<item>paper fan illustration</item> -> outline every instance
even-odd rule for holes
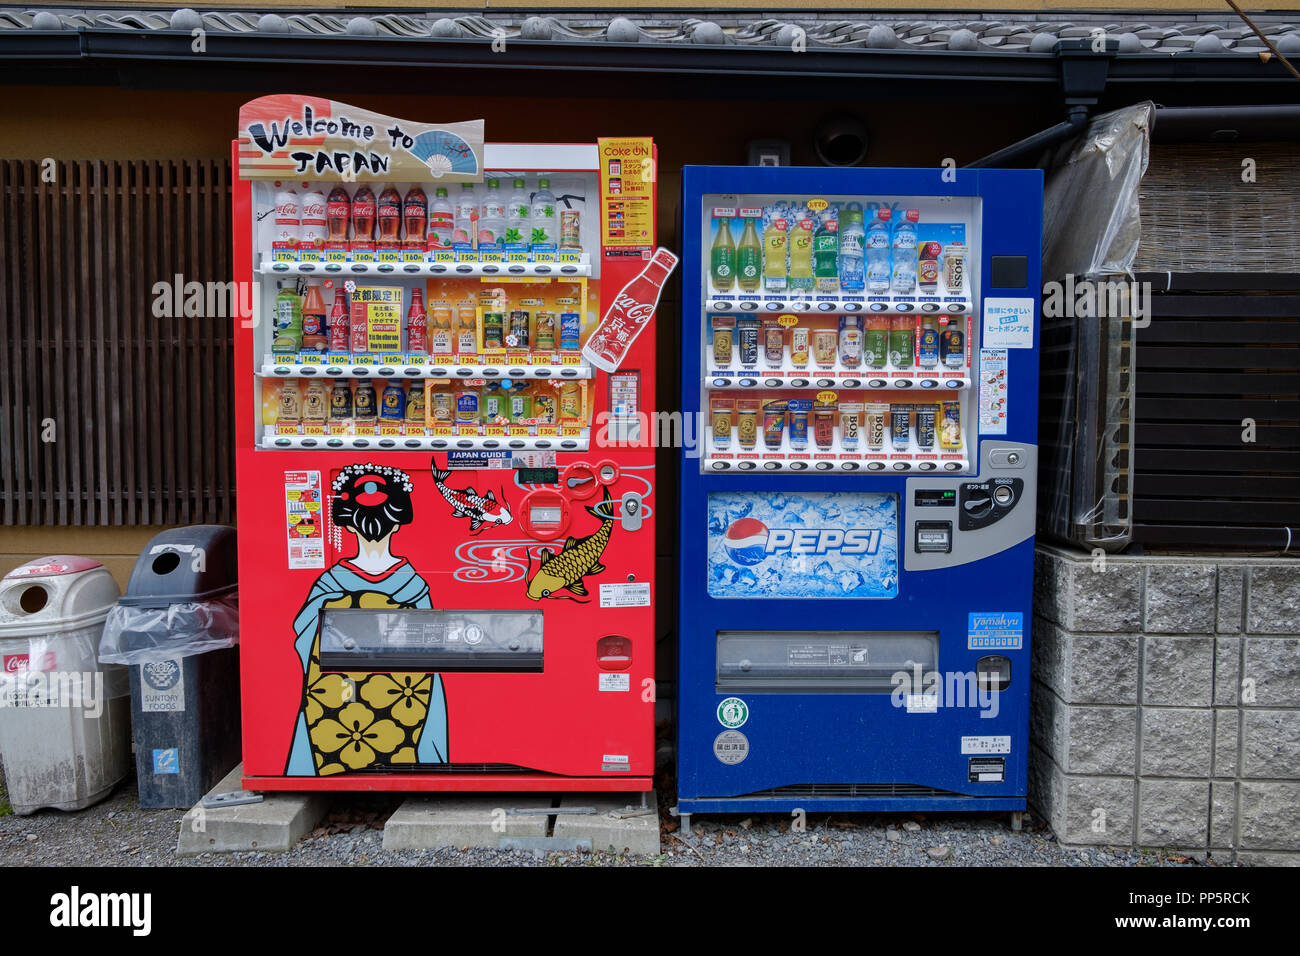
[[[438,178],[448,173],[464,173],[473,174],[478,172],[477,160],[470,144],[455,134],[442,130],[435,130],[422,133],[415,137],[409,152],[424,162],[433,177]]]

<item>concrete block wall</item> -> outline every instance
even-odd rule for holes
[[[1222,860],[1300,865],[1300,560],[1179,556],[1105,556],[1040,544],[1036,554],[1031,705],[1030,799],[1063,844],[1169,848]]]

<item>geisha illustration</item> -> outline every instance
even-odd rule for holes
[[[440,674],[423,672],[323,672],[320,665],[320,623],[322,610],[341,608],[394,609],[431,609],[430,587],[405,558],[391,552],[394,533],[413,520],[411,477],[399,469],[368,464],[347,465],[333,481],[332,521],[356,536],[356,555],[341,560],[318,577],[294,623],[296,649],[304,670],[303,694],[285,772],[294,776],[329,775],[379,767],[447,763],[448,743],[446,703]]]

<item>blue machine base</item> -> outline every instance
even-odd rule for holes
[[[906,797],[753,797],[678,799],[677,810],[679,815],[699,813],[788,813],[798,810],[814,813],[835,812],[913,812],[917,811],[964,812],[1023,811],[1028,808],[1025,797],[978,797],[954,795],[950,796]]]

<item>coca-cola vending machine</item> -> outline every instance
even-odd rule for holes
[[[244,786],[250,789],[495,790],[649,790],[653,765],[653,640],[655,476],[645,412],[654,404],[653,315],[660,286],[677,259],[655,248],[655,150],[650,138],[617,138],[582,144],[484,144],[482,121],[441,124],[408,121],[317,98],[283,95],[257,99],[242,107],[235,143],[235,279],[251,288],[251,310],[236,327],[238,521],[241,592]]]

